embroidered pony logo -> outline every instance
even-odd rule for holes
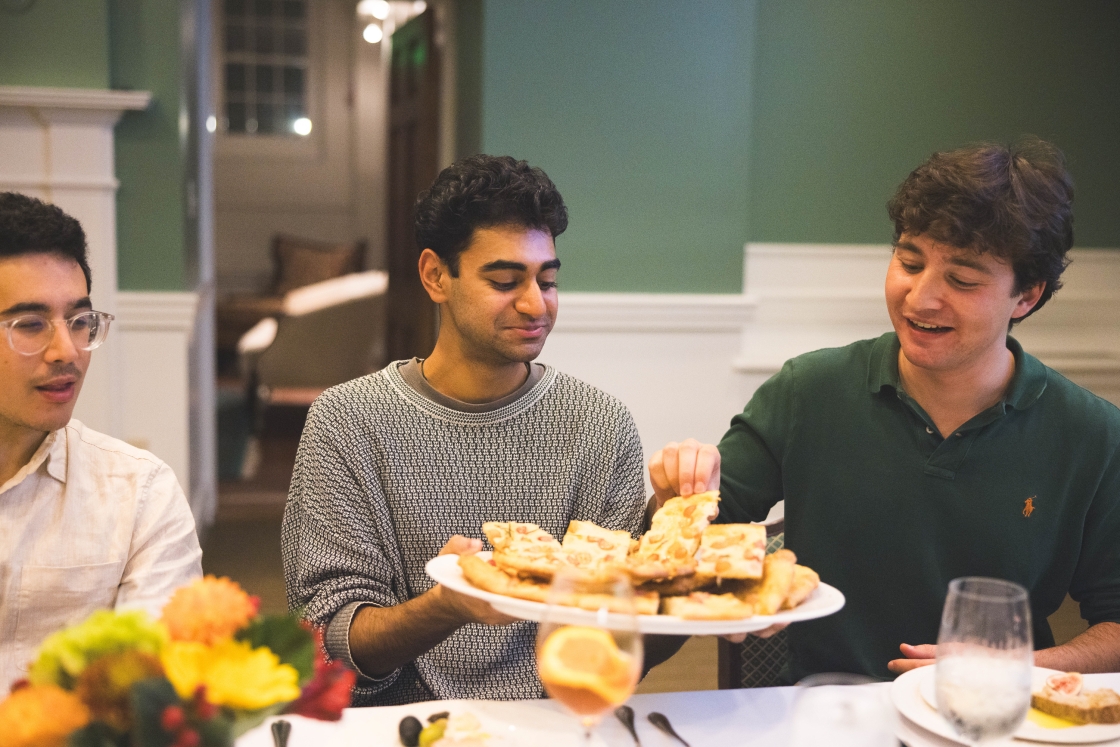
[[[1024,507],[1022,511],[1022,515],[1026,518],[1029,518],[1035,509],[1034,500],[1035,496],[1031,496],[1025,500]]]

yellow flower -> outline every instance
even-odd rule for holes
[[[167,627],[172,640],[195,641],[206,644],[213,644],[221,640],[230,638],[257,615],[259,600],[246,594],[236,582],[224,577],[207,576],[176,591],[163,610],[162,620]]]
[[[300,694],[297,671],[289,665],[280,663],[279,658],[266,647],[254,649],[246,642],[228,639],[211,646],[192,641],[175,641],[166,647],[162,655],[162,661],[166,675],[180,697],[186,699],[191,698],[199,686],[205,686],[207,700],[215,704],[243,710],[257,710],[274,704],[296,700]]]
[[[33,685],[15,691],[7,699],[0,703],[0,747],[63,747],[71,733],[87,725],[90,719],[89,709],[78,697],[54,685]]]

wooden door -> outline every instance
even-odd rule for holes
[[[428,355],[434,347],[437,323],[436,309],[419,282],[418,265],[419,250],[413,237],[414,205],[418,194],[429,186],[438,173],[440,61],[434,38],[434,13],[430,8],[404,25],[391,36],[390,95],[388,249],[388,352],[392,360]]]

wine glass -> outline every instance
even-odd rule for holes
[[[974,745],[1011,736],[1023,722],[1030,705],[1033,658],[1031,615],[1026,588],[1014,583],[993,578],[967,577],[952,580],[944,607],[937,646],[936,687],[938,710],[957,733]]]
[[[876,684],[877,680],[869,676],[847,673],[819,673],[806,677],[797,683],[798,693],[793,714],[790,747],[803,747],[898,747],[898,741],[895,735],[895,715],[886,690]]]
[[[632,585],[628,575],[618,570],[592,575],[574,568],[564,568],[555,575],[549,589],[548,606],[538,629],[537,646],[538,673],[548,695],[561,703],[578,718],[583,728],[585,743],[590,744],[592,731],[604,715],[626,701],[633,692],[640,678],[642,662],[642,637],[638,630]]]

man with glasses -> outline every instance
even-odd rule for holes
[[[92,309],[89,294],[91,283],[84,232],[78,222],[56,207],[17,193],[0,193],[0,646],[0,696],[25,675],[32,655],[46,636],[103,608],[141,608],[156,616],[174,589],[201,574],[201,553],[188,503],[171,469],[154,455],[92,430],[71,418],[93,350],[105,341],[113,316]]]

